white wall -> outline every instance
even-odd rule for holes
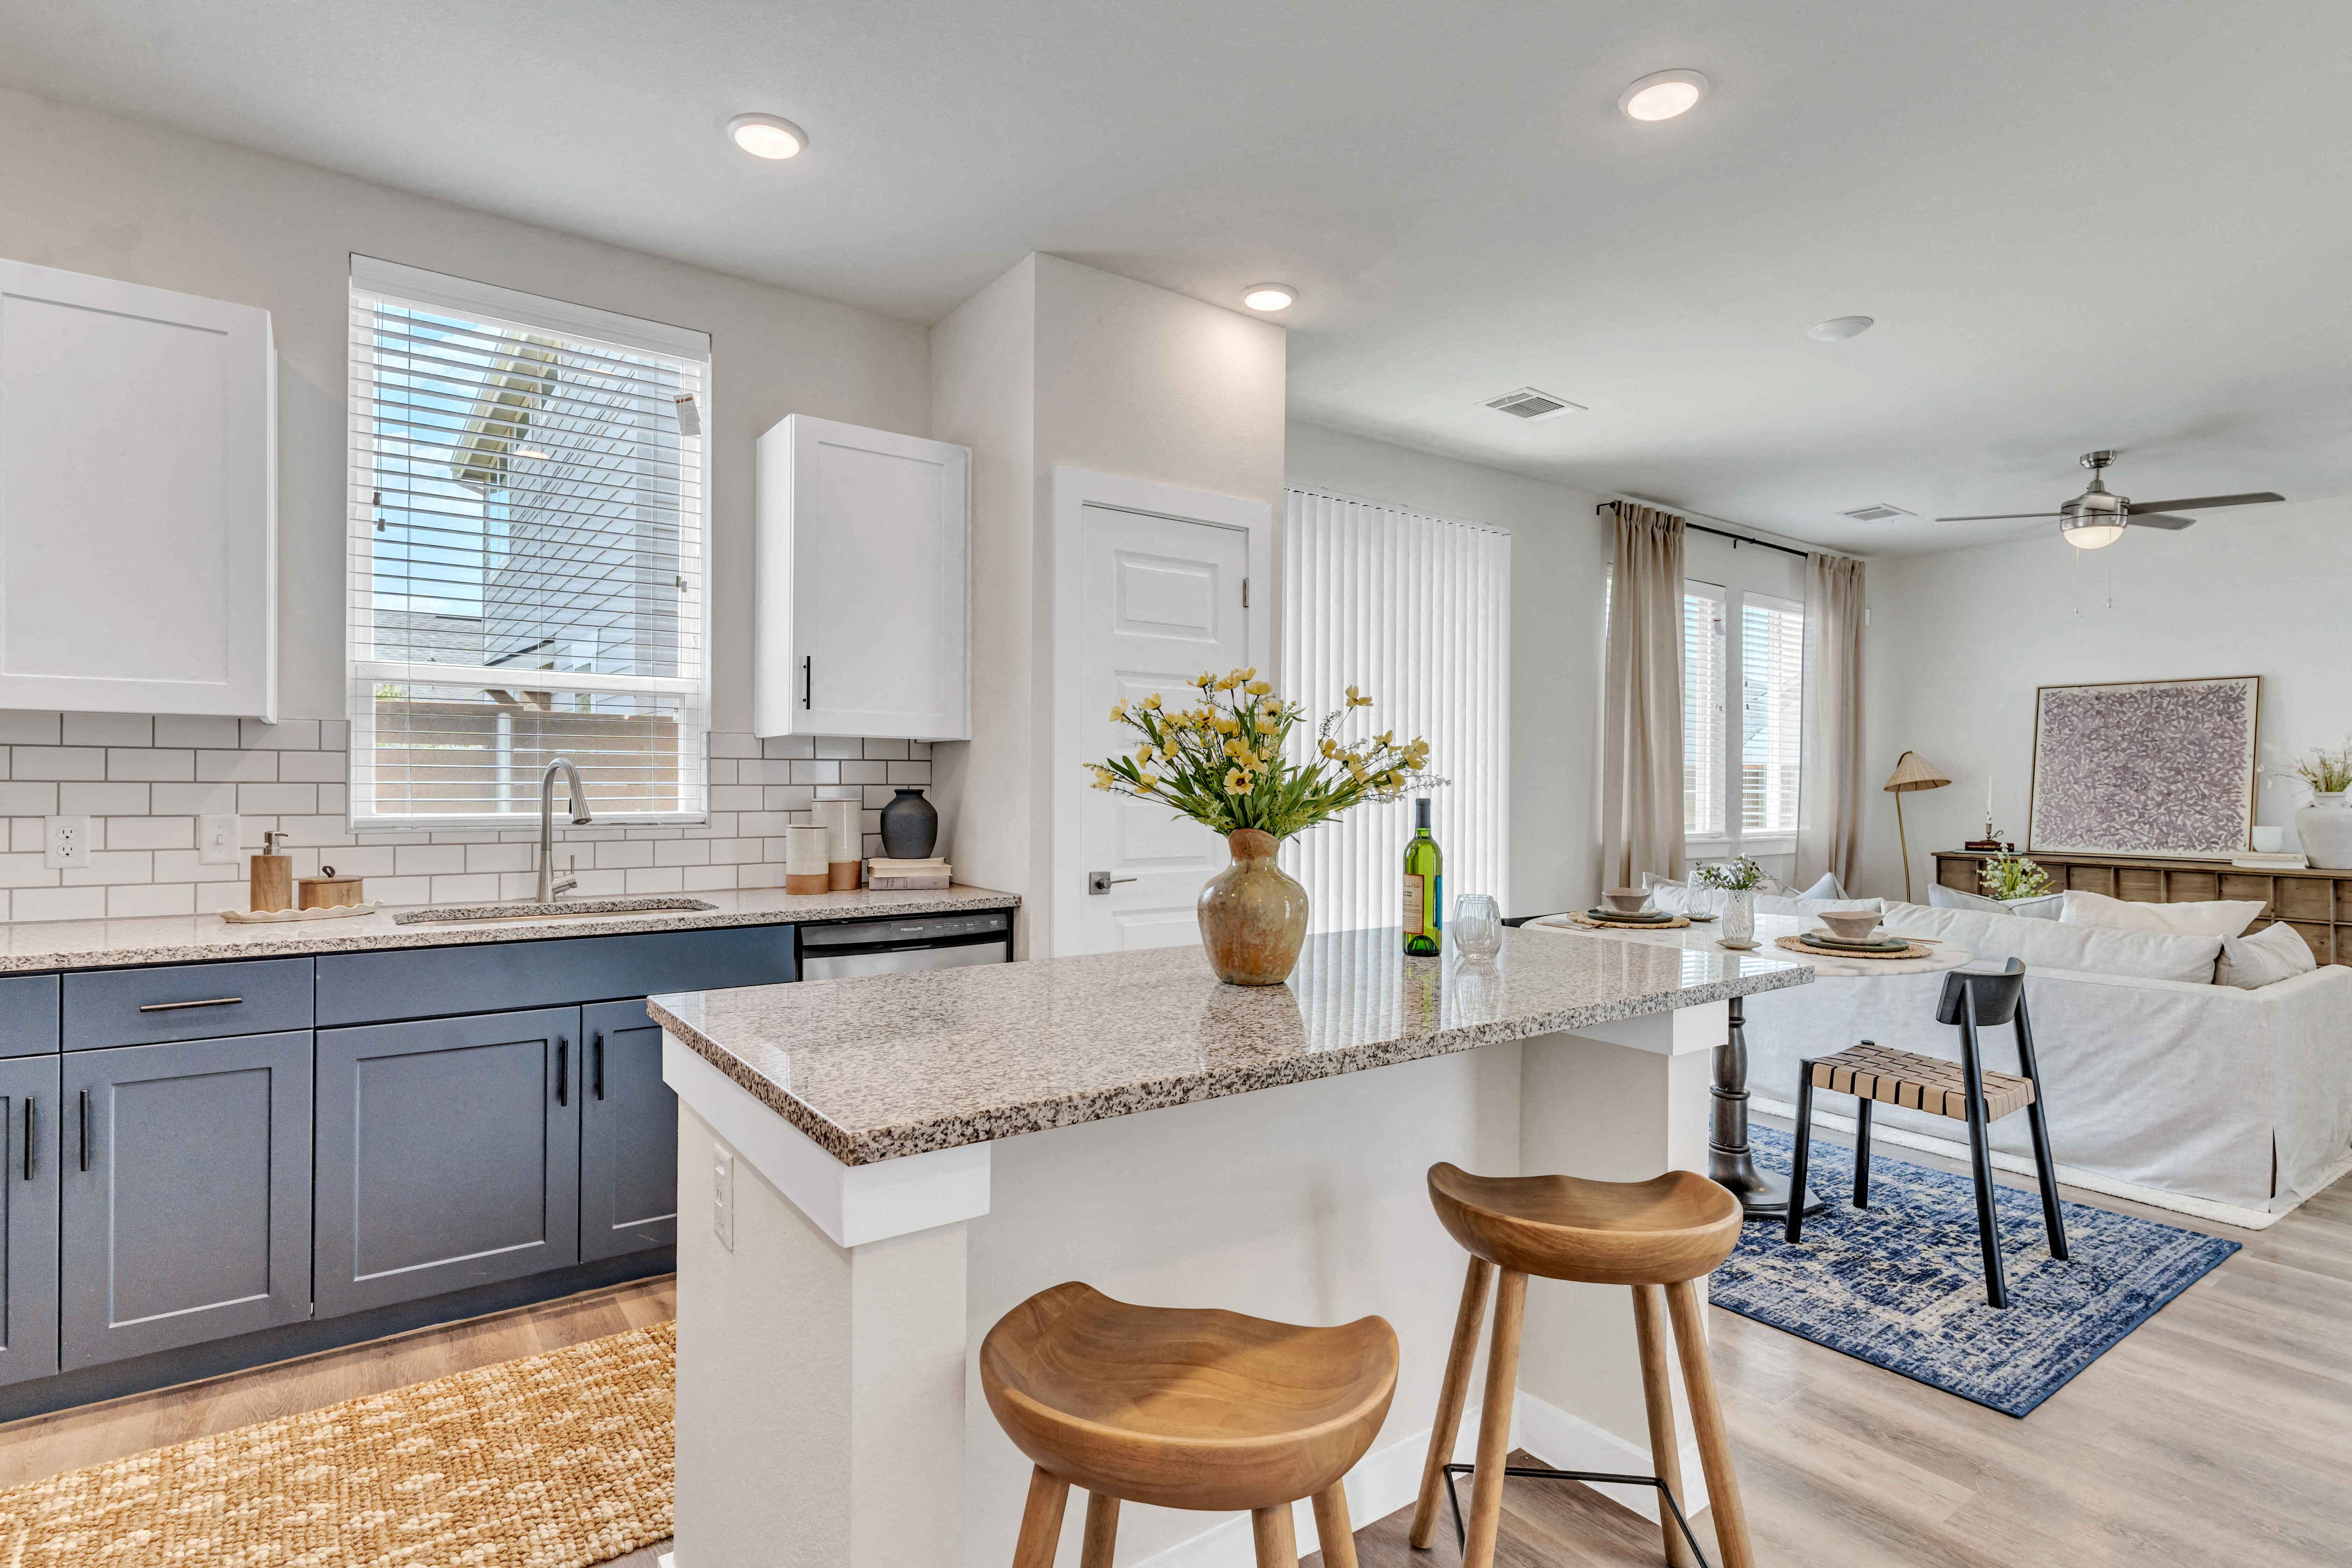
[[[1611,557],[1610,533],[1591,494],[1295,420],[1288,425],[1286,483],[1403,506],[1512,531],[1510,888],[1507,914],[1541,913],[1588,904],[1598,893],[1597,760],[1606,574]]]
[[[2352,730],[2352,500],[2339,499],[2213,512],[2188,531],[2132,531],[2107,550],[2079,552],[2047,531],[2003,544],[1870,563],[1864,685],[1865,889],[1897,896],[1904,887],[1892,799],[1876,789],[1904,749],[1915,749],[1955,780],[1951,788],[1913,793],[1905,800],[1916,893],[1933,880],[1932,854],[1980,833],[1988,776],[2005,837],[2025,844],[2035,688],[2043,684],[2261,675],[2261,736],[2265,768],[2278,767],[2316,744],[2339,745]],[[2257,823],[2287,824],[2308,795],[2300,786],[2265,776],[2258,798]]]
[[[279,366],[280,710],[288,718],[341,719],[349,254],[355,252],[706,331],[712,335],[714,728],[749,731],[752,442],[759,433],[793,411],[920,435],[929,428],[929,345],[924,327],[409,195],[272,156],[0,90],[0,256],[262,307],[271,311]]]

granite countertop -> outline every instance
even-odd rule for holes
[[[936,913],[1016,907],[1018,896],[959,885],[939,891],[877,892],[866,890],[797,895],[776,889],[715,891],[688,895],[715,906],[708,910],[635,911],[407,925],[394,923],[399,909],[388,908],[369,915],[281,924],[232,924],[213,914],[0,925],[0,973],[301,955]]]
[[[1288,984],[1248,989],[1218,983],[1197,945],[656,997],[648,1004],[654,1019],[844,1163],[860,1164],[1342,1074],[1811,982],[1813,970],[1782,952],[1744,953],[1564,939],[1551,932],[1507,931],[1498,959],[1405,958],[1394,929],[1312,936]]]

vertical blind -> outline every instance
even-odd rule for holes
[[[1686,583],[1684,604],[1683,691],[1685,827],[1686,838],[1714,838],[1725,836],[1727,828],[1724,803],[1727,665],[1725,631],[1726,591],[1711,584]]]
[[[1430,741],[1430,772],[1452,783],[1433,792],[1433,833],[1443,849],[1447,915],[1462,892],[1489,892],[1508,907],[1507,816],[1510,536],[1507,531],[1296,488],[1288,492],[1285,558],[1284,693],[1317,718],[1342,702],[1351,683],[1374,699],[1373,708],[1358,710],[1344,733],[1355,739],[1385,730]],[[1365,806],[1310,830],[1286,847],[1286,868],[1308,888],[1314,931],[1392,927],[1401,921],[1401,855],[1412,836],[1412,806],[1410,801]]]
[[[707,810],[708,650],[705,618],[709,344],[701,335],[355,258],[351,288],[348,651],[353,824],[478,826],[536,816],[539,772],[556,754],[574,761],[600,820],[698,821]]]
[[[1744,835],[1793,834],[1798,828],[1799,783],[1801,762],[1802,664],[1804,635],[1802,605],[1749,592],[1741,598],[1741,741],[1740,824]]]

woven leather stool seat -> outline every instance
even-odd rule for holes
[[[1253,1510],[1261,1563],[1290,1568],[1290,1503],[1312,1496],[1328,1535],[1343,1541],[1349,1534],[1339,1482],[1369,1448],[1387,1415],[1399,1368],[1398,1342],[1388,1322],[1375,1316],[1336,1327],[1303,1327],[1220,1310],[1128,1305],[1075,1281],[1031,1297],[996,1323],[982,1342],[978,1363],[985,1398],[1003,1430],[1037,1468],[1017,1563],[1048,1563],[1068,1485],[1090,1491],[1087,1564],[1108,1564],[1119,1500],[1195,1510]],[[1347,1549],[1327,1544],[1326,1563],[1353,1564],[1351,1542]]]
[[[1969,1117],[1963,1064],[1863,1042],[1853,1048],[1811,1061],[1811,1081],[1814,1087],[1962,1121]],[[2032,1079],[1988,1070],[1981,1072],[1988,1120],[1998,1121],[2034,1102],[2035,1088]]]

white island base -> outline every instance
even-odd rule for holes
[[[665,1077],[680,1096],[676,1567],[1002,1568],[1011,1561],[1031,1465],[998,1430],[977,1386],[975,1348],[999,1316],[1038,1289],[1076,1279],[1129,1302],[1223,1308],[1308,1324],[1383,1315],[1402,1340],[1402,1369],[1386,1428],[1346,1485],[1359,1528],[1412,1501],[1466,1263],[1430,1210],[1423,1173],[1441,1159],[1487,1174],[1559,1173],[1622,1181],[1705,1166],[1710,1051],[1726,1038],[1727,1005],[1715,1001],[1559,1034],[867,1164],[845,1166],[673,1036],[665,1042]],[[1651,1470],[1629,1290],[1536,1280],[1529,1294],[1514,1442],[1560,1468]],[[1247,1518],[1127,1506],[1117,1562],[1164,1568],[1241,1568],[1254,1562]],[[1689,1510],[1705,1506],[1700,1470],[1677,1387]],[[1075,1564],[1083,1509],[1071,1507],[1060,1561]],[[1655,1519],[1654,1491],[1618,1489],[1626,1505]],[[1296,1510],[1301,1554],[1315,1548],[1311,1510]],[[1465,1415],[1457,1458],[1471,1458],[1479,1412]]]

